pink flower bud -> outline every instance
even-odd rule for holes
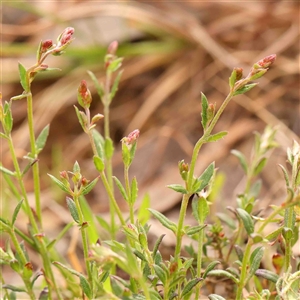
[[[61,45],[64,45],[71,41],[73,33],[74,33],[74,28],[70,27],[66,28],[63,32],[60,37],[60,41]]]
[[[128,135],[129,136],[123,138],[122,141],[126,143],[127,145],[131,145],[135,143],[139,136],[139,130],[137,129],[133,131]]]
[[[116,41],[112,41],[114,42],[111,42],[108,48],[107,53],[110,54],[115,55],[116,52],[118,47],[118,42]]]
[[[53,44],[52,40],[46,40],[42,43],[41,52],[43,53],[47,52],[47,50],[51,48],[53,45]]]
[[[272,64],[273,64],[276,59],[276,54],[271,54],[273,55],[270,55],[264,58],[256,63],[255,66],[257,65],[261,68],[267,68]]]

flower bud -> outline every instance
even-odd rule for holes
[[[207,119],[209,123],[213,118],[215,114],[216,104],[216,103],[214,104],[210,103],[207,109]]]
[[[60,36],[59,39],[60,44],[63,45],[64,45],[71,42],[73,33],[74,33],[74,28],[70,27],[67,27]]]
[[[51,48],[53,45],[53,44],[52,40],[48,39],[50,40],[45,40],[43,43],[42,41],[41,52],[42,53],[48,52],[46,51]]]
[[[118,47],[118,43],[117,41],[113,41],[113,43],[112,41],[108,47],[107,53],[113,55],[115,55],[116,52]]]
[[[236,81],[240,80],[243,76],[243,69],[241,68],[234,68],[234,69],[236,72]]]
[[[128,135],[129,136],[123,138],[122,141],[123,142],[127,144],[127,145],[131,145],[135,143],[137,140],[139,136],[139,130],[137,129],[133,131]]]
[[[253,67],[256,69],[262,68],[265,69],[269,67],[269,66],[273,64],[276,59],[276,54],[271,54],[273,55],[270,55],[262,59],[256,63],[255,63]]]
[[[92,100],[91,94],[88,88],[87,89],[87,84],[85,80],[82,80],[80,85],[78,88],[78,103],[84,108],[89,108],[90,104],[91,104]]]

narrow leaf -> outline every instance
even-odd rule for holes
[[[238,94],[243,94],[249,91],[257,85],[259,83],[253,83],[251,84],[246,84],[245,86],[234,92],[233,96],[240,95]]]
[[[250,260],[250,265],[247,277],[246,282],[253,276],[258,269],[260,265],[261,261],[263,257],[265,247],[259,247],[255,249],[251,255]]]
[[[165,236],[165,234],[162,234],[157,240],[154,246],[152,254],[152,257],[155,258],[157,252],[160,245],[162,241]]]
[[[265,157],[261,159],[256,166],[254,170],[253,176],[254,175],[255,176],[259,174],[263,169],[267,161],[267,160]]]
[[[97,153],[100,158],[104,161],[105,157],[104,156],[104,139],[103,137],[97,130],[93,129],[92,132],[93,138],[96,148]]]
[[[105,168],[105,165],[102,159],[98,156],[94,155],[93,157],[93,161],[95,166],[97,170],[97,171],[101,173]]]
[[[223,270],[214,270],[210,271],[207,275],[207,276],[211,276],[224,277],[228,278],[232,280],[237,284],[239,283],[239,280],[237,278],[227,271]]]
[[[80,284],[83,290],[83,291],[88,298],[91,299],[93,298],[92,291],[90,285],[87,280],[83,275],[80,275]]]
[[[261,277],[270,281],[276,283],[279,278],[279,276],[275,273],[271,271],[264,269],[257,269],[255,273],[256,276]]]
[[[163,269],[159,266],[157,265],[153,265],[155,272],[158,277],[162,282],[164,284],[166,283],[168,275],[167,277],[167,275]]]
[[[248,171],[248,169],[246,159],[245,157],[240,151],[236,150],[233,150],[230,152],[238,158],[241,165],[245,173],[246,175]]]
[[[244,210],[240,208],[237,208],[236,210],[238,215],[242,221],[245,229],[246,231],[249,235],[253,233],[254,231],[254,223],[249,213],[248,213]]]
[[[219,140],[220,139],[221,139],[227,135],[229,133],[226,131],[221,131],[221,132],[211,135],[208,137],[207,142],[215,142]]]
[[[98,181],[99,177],[97,177],[82,189],[81,195],[85,195],[87,194],[93,189],[97,182]]]
[[[75,203],[71,198],[67,197],[66,196],[66,200],[68,208],[74,221],[79,224],[80,222],[78,211]]]
[[[93,82],[99,96],[102,101],[104,94],[104,90],[102,86],[97,79],[94,73],[90,71],[87,71],[87,72],[91,78]]]
[[[175,223],[169,220],[169,219],[159,212],[153,209],[148,208],[150,209],[149,210],[160,223],[165,227],[169,229],[175,233],[176,233],[177,229],[177,227]]]
[[[218,261],[214,261],[210,263],[206,268],[202,276],[204,280],[206,278],[208,273],[214,269],[219,263],[220,265],[220,262]]]
[[[104,143],[105,155],[106,159],[110,159],[113,155],[114,149],[113,142],[111,138],[106,138]]]
[[[142,225],[145,225],[148,221],[150,218],[150,213],[148,209],[150,206],[150,197],[148,193],[143,197],[143,198],[139,207],[137,218]]]
[[[113,176],[113,180],[114,179],[117,186],[125,201],[128,202],[128,196],[125,190],[125,189],[122,184],[116,176]]]
[[[17,218],[17,216],[22,206],[22,204],[24,200],[21,200],[17,205],[13,213],[12,220],[11,225],[12,223],[12,227],[13,226]]]
[[[46,174],[51,178],[52,181],[58,185],[61,189],[67,193],[71,192],[70,191],[68,187],[63,184],[63,182],[62,182],[55,177],[50,174]]]
[[[202,92],[201,94],[202,111],[201,114],[202,120],[201,122],[204,130],[205,128],[206,130],[208,120],[207,113],[208,105],[208,101],[206,97]]]
[[[282,169],[284,176],[286,184],[286,187],[289,187],[290,183],[289,185],[289,177],[287,172],[285,168],[280,164],[279,163],[279,167]]]
[[[200,197],[192,201],[192,208],[193,214],[198,223],[202,224],[205,220],[209,213],[209,207],[206,199],[202,197]]]
[[[0,166],[0,171],[6,174],[11,176],[15,176],[15,173],[12,171],[11,171],[8,169],[2,166]]]
[[[19,62],[18,66],[19,70],[19,72],[20,82],[24,90],[27,92],[29,91],[29,85],[27,79],[27,72],[25,67]]]
[[[203,225],[193,226],[187,229],[186,232],[187,235],[191,236],[198,233],[202,230],[208,225],[205,224]]]
[[[195,278],[191,280],[184,286],[184,287],[181,294],[181,298],[182,298],[188,294],[199,282],[203,280],[202,278]]]
[[[20,288],[9,284],[6,284],[2,285],[2,288],[14,291],[15,292],[25,292],[27,291],[23,288]]]
[[[176,184],[170,184],[172,185],[168,185],[167,187],[179,193],[186,194],[187,192],[187,191],[182,185]]]
[[[226,300],[226,299],[219,295],[215,294],[211,294],[208,296],[209,300]]]
[[[46,143],[49,133],[49,128],[50,128],[49,124],[44,127],[44,128],[41,132],[36,141],[36,149],[37,153],[40,153],[43,149]]]
[[[209,183],[214,173],[215,164],[213,161],[204,171],[201,175],[197,180],[202,182],[199,188],[195,191],[193,192],[197,193],[204,189]]]
[[[115,95],[118,90],[119,83],[122,75],[123,74],[123,70],[121,70],[116,77],[112,86],[110,96],[110,101],[112,101],[112,99],[113,99]]]
[[[236,80],[236,74],[237,76],[236,72],[237,73],[236,69],[233,69],[233,70],[230,77],[229,78],[229,84],[230,88],[233,88],[235,84]]]
[[[132,206],[136,201],[138,193],[138,184],[136,178],[137,177],[133,177],[131,184],[131,195],[130,200]]]

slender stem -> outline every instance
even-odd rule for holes
[[[28,262],[24,253],[20,246],[20,245],[16,237],[14,230],[12,227],[9,233],[10,233],[11,240],[15,248],[15,249],[19,256],[21,261],[22,267],[22,268],[26,268],[25,266]],[[27,291],[27,292],[30,297],[30,299],[35,299],[35,296],[31,286],[30,278],[26,278],[25,276],[22,276],[22,278],[25,284]]]
[[[113,207],[117,214],[122,225],[124,225],[126,224],[123,217],[120,209],[113,194],[112,190],[111,190],[105,174],[103,171],[100,174],[100,176],[105,188],[110,200],[110,204],[112,208]]]
[[[203,229],[199,232],[198,237],[198,245],[197,262],[197,277],[199,278],[201,277],[201,273],[202,269],[201,270],[202,264],[203,244],[204,240],[204,231]],[[200,282],[196,288],[196,294],[195,299],[199,299],[200,291],[202,285]],[[204,223],[200,224],[198,225],[203,225]]]
[[[32,94],[30,91],[27,95],[27,109],[28,123],[30,142],[32,158],[37,159],[36,147],[35,140],[34,130],[33,119],[33,103]],[[42,228],[41,204],[40,201],[40,183],[39,170],[38,159],[34,164],[32,168],[33,170],[34,191],[35,197],[35,208],[36,212],[41,228]]]
[[[246,283],[247,271],[247,269],[250,257],[252,244],[252,241],[249,239],[247,244],[245,250],[242,263],[242,267],[241,271],[239,284],[238,287],[236,296],[236,300],[242,300],[243,298],[243,290]]]
[[[129,166],[124,165],[124,176],[126,192],[129,199],[129,205],[130,219],[130,223],[134,224],[134,214],[133,205],[131,201],[130,202],[131,197],[131,193],[129,181]]]
[[[188,204],[190,195],[184,193],[181,205],[177,230],[176,237],[176,238],[175,259],[179,260],[180,252],[181,252],[181,248],[183,233],[183,229],[184,221]]]
[[[86,232],[86,228],[81,227],[80,231],[81,231],[82,240],[84,259],[88,276],[88,279],[91,284],[92,282],[92,275],[89,261],[88,260],[88,241]],[[78,212],[80,224],[82,226],[85,221],[84,222],[84,218],[79,201],[79,198],[77,194],[75,192],[74,194],[74,201]]]

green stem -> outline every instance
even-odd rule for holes
[[[180,252],[181,252],[181,248],[183,233],[183,229],[184,221],[188,204],[190,195],[188,194],[184,194],[183,197],[181,205],[177,230],[176,237],[176,238],[175,259],[179,260]]]
[[[113,207],[117,214],[122,225],[124,225],[126,224],[123,217],[120,209],[118,205],[111,189],[107,180],[105,173],[102,171],[100,174],[101,179],[108,195],[109,197],[110,202],[110,206]]]
[[[80,231],[81,231],[82,240],[84,259],[88,276],[88,279],[91,285],[92,283],[92,275],[89,261],[88,260],[88,241],[86,232],[86,228],[81,227]],[[74,194],[74,201],[78,212],[80,224],[82,226],[85,221],[84,222],[84,218],[79,201],[79,198],[77,194],[75,192]]]
[[[11,240],[15,248],[15,249],[19,256],[21,261],[22,267],[25,268],[25,266],[28,262],[24,253],[20,246],[19,241],[18,241],[13,228],[12,227],[9,233],[10,233]],[[22,274],[22,278],[25,284],[27,291],[27,292],[30,297],[30,299],[35,299],[35,296],[31,286],[30,278],[25,278]]]
[[[130,223],[134,224],[134,211],[133,206],[130,199],[131,199],[131,193],[129,179],[129,166],[124,165],[124,176],[126,192],[128,197],[129,203],[130,221]]]
[[[240,277],[239,283],[236,296],[236,300],[242,300],[243,298],[243,290],[246,283],[245,280],[246,282],[247,275],[248,265],[250,258],[252,243],[253,242],[249,239],[247,244],[245,250],[242,263],[242,267]]]
[[[40,201],[40,185],[39,168],[38,159],[36,151],[36,147],[34,130],[33,119],[33,103],[32,94],[30,91],[27,95],[27,111],[28,123],[30,142],[31,152],[32,158],[37,160],[32,167],[33,171],[34,190],[35,198],[35,208],[36,212],[41,228],[42,228],[41,204]]]
[[[201,270],[202,262],[203,249],[204,237],[204,231],[203,229],[199,232],[198,237],[198,245],[197,262],[197,277],[200,278],[201,278],[201,274],[202,268]],[[196,294],[195,299],[199,299],[200,291],[202,285],[200,281],[200,283],[196,288]],[[198,225],[203,225],[204,223],[205,222],[200,222],[202,223]]]

